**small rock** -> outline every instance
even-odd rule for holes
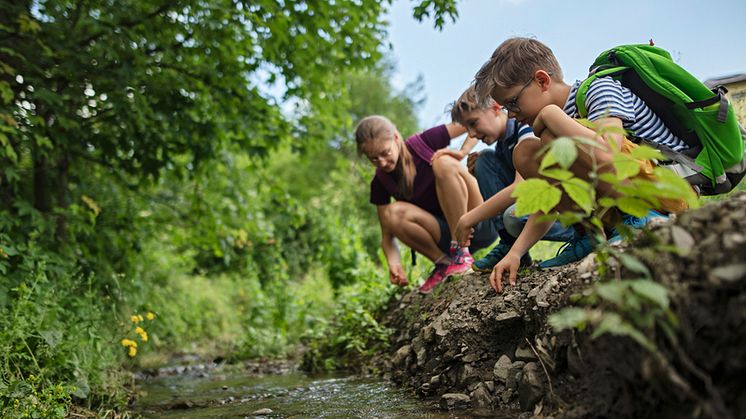
[[[466,409],[470,407],[471,403],[471,399],[468,395],[459,393],[447,393],[442,395],[439,403],[442,410],[446,410],[450,411],[460,409]]]
[[[512,366],[512,362],[510,358],[506,355],[502,355],[495,364],[493,370],[493,374],[496,379],[502,382],[506,382],[508,377],[508,372],[511,366]]]
[[[516,350],[514,355],[514,359],[524,361],[536,361],[537,359],[532,349],[528,347],[519,346]]]
[[[515,361],[511,366],[508,371],[508,376],[506,382],[506,387],[510,389],[517,390],[519,381],[521,377],[522,371],[526,363],[522,361]]]
[[[251,415],[257,416],[264,415],[272,414],[273,412],[273,410],[268,408],[261,408],[263,409],[259,409],[251,413]]]
[[[729,282],[734,282],[746,278],[746,263],[738,263],[715,268],[711,271],[711,275],[716,278],[722,281]]]
[[[225,385],[223,387],[222,385],[222,390],[228,390],[229,387]]]
[[[462,361],[465,363],[471,363],[476,361],[480,359],[480,357],[478,354],[474,353],[470,353],[463,357]]]
[[[393,365],[400,366],[404,363],[411,353],[411,345],[404,345],[396,351],[393,357],[392,356],[392,361]]]
[[[429,383],[432,389],[440,385],[441,381],[441,375],[434,375],[436,376],[432,376],[429,382]]]
[[[530,362],[524,366],[522,376],[518,386],[518,392],[520,405],[522,410],[532,410],[537,402],[542,399],[544,392],[544,386],[540,373],[540,368],[536,362]]]
[[[692,236],[688,231],[681,227],[677,225],[671,225],[671,232],[674,245],[678,248],[679,254],[682,256],[687,256],[690,254],[695,242],[694,238]]]
[[[490,393],[485,384],[480,382],[471,394],[471,397],[473,405],[479,407],[487,407],[492,405],[493,401],[492,395]]]

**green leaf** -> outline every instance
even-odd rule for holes
[[[562,169],[540,169],[540,174],[547,177],[558,180],[562,181],[570,179],[575,175],[571,171]]]
[[[604,208],[610,208],[616,206],[616,201],[614,198],[608,197],[603,197],[598,200],[599,205]]]
[[[10,88],[10,84],[4,81],[0,81],[0,97],[2,100],[4,104],[9,104],[13,99],[15,95],[11,87]]]
[[[622,153],[615,153],[612,159],[613,165],[616,171],[616,175],[617,179],[622,180],[627,179],[634,176],[638,174],[641,168],[639,162],[631,158],[628,154]]]
[[[517,184],[511,196],[517,198],[516,205],[516,215],[521,216],[541,212],[549,213],[560,201],[562,193],[559,188],[553,186],[543,179],[529,179]]]
[[[661,167],[657,167],[654,169],[654,173],[658,180],[659,186],[677,194],[678,198],[684,199],[688,203],[690,208],[699,208],[699,201],[697,196],[688,182],[672,171]]]
[[[549,316],[548,321],[551,327],[557,332],[562,330],[575,328],[582,331],[587,325],[589,317],[589,310],[575,307],[567,307]]]
[[[47,345],[51,348],[56,347],[62,339],[62,333],[57,330],[46,330],[40,332],[40,335]]]
[[[633,215],[637,217],[645,217],[648,213],[651,208],[649,204],[645,201],[637,198],[626,196],[622,196],[615,201],[619,209],[625,212],[625,213]]]
[[[565,169],[569,168],[575,161],[577,157],[577,149],[573,139],[566,137],[560,137],[553,141],[550,148],[549,153],[553,154],[558,164]]]
[[[650,278],[651,274],[647,266],[638,259],[625,253],[618,252],[616,255],[622,265],[631,271],[637,273],[644,275],[646,278]]]
[[[643,146],[636,147],[628,154],[635,159],[644,160],[664,160],[665,158],[663,154],[658,150],[646,145],[641,145]]]
[[[650,280],[636,280],[632,281],[629,281],[631,288],[638,294],[654,303],[659,307],[664,309],[668,308],[669,304],[668,290],[660,284]]]
[[[568,195],[580,208],[584,210],[586,214],[590,214],[592,210],[595,199],[595,189],[587,182],[579,178],[572,178],[572,179],[562,182],[562,187]]]
[[[596,291],[600,297],[615,304],[620,307],[623,306],[627,290],[627,286],[621,282],[616,281],[610,282],[600,283],[596,285]]]
[[[556,220],[560,222],[563,226],[567,227],[581,222],[585,219],[586,214],[577,212],[563,212],[556,215]]]
[[[552,153],[548,152],[542,157],[539,170],[541,171],[558,163],[555,155]],[[536,154],[541,155],[541,150]]]
[[[598,175],[598,179],[601,181],[609,183],[613,185],[617,185],[620,182],[616,175],[612,173],[605,172]]]

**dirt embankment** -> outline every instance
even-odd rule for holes
[[[657,327],[647,333],[665,359],[657,358],[628,337],[607,335],[592,340],[590,331],[556,333],[547,323],[547,316],[568,305],[601,279],[593,257],[556,271],[536,271],[521,276],[517,285],[498,295],[489,286],[486,275],[473,274],[442,284],[430,296],[411,292],[392,304],[382,323],[394,329],[391,351],[378,358],[378,366],[395,381],[414,389],[424,397],[439,397],[443,408],[475,407],[526,412],[523,416],[585,417],[746,417],[746,194],[709,204],[643,234],[624,250],[649,266],[654,280],[667,286],[677,327],[673,339]],[[611,277],[635,277],[612,262]]]

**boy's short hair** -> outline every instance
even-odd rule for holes
[[[475,76],[476,99],[483,103],[487,98],[491,98],[491,94],[495,87],[509,88],[516,85],[523,85],[538,70],[544,70],[556,80],[562,81],[563,75],[558,62],[551,49],[536,39],[516,37],[506,40],[498,46],[490,58],[480,69]]]
[[[452,123],[463,123],[464,114],[480,109],[486,109],[496,104],[489,96],[486,100],[478,101],[475,85],[471,84],[456,101],[451,104],[450,111]]]

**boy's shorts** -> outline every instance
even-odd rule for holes
[[[473,253],[483,248],[490,246],[498,237],[498,231],[494,224],[490,220],[486,220],[479,223],[475,228],[474,234],[471,240],[469,247],[470,252]],[[448,225],[443,216],[435,216],[435,217],[439,224],[441,236],[437,246],[447,254],[449,253],[451,240],[451,233]]]

